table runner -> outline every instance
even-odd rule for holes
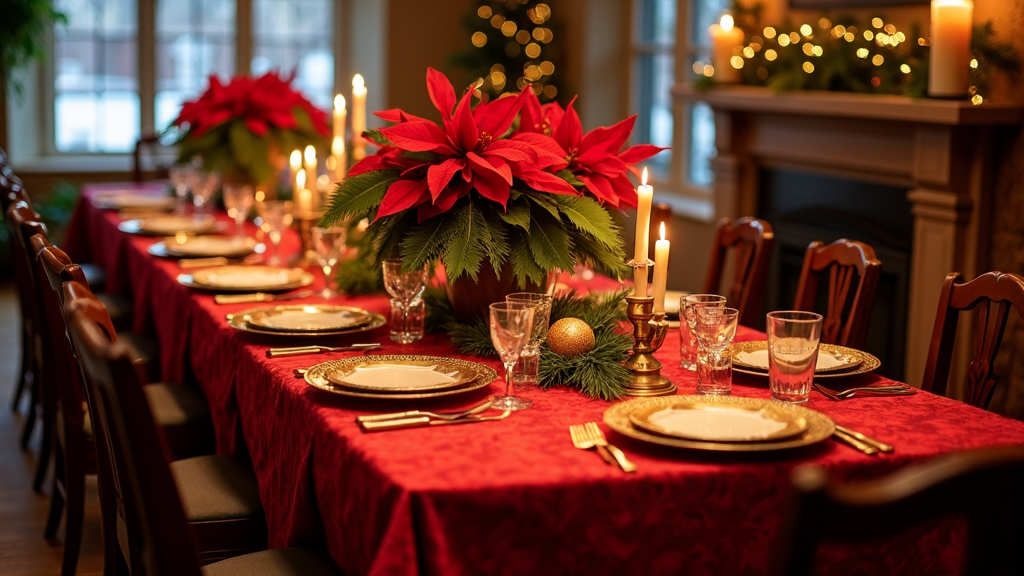
[[[129,237],[116,231],[117,214],[96,209],[84,200],[79,203],[66,241],[72,258],[93,258],[106,266],[115,286],[129,290],[136,299],[136,328],[152,327],[161,340],[164,376],[172,380],[194,374],[211,403],[221,453],[250,452],[268,519],[271,547],[325,544],[340,567],[349,574],[766,574],[773,555],[793,467],[807,462],[823,466],[836,478],[855,481],[881,477],[905,465],[957,450],[1024,443],[1024,424],[924,392],[911,397],[861,399],[835,403],[813,393],[807,407],[824,412],[839,423],[896,445],[895,454],[871,458],[830,440],[799,450],[761,454],[711,454],[646,445],[607,431],[610,441],[622,447],[640,470],[629,476],[603,463],[593,452],[573,449],[567,429],[570,424],[598,421],[609,404],[563,389],[520,389],[535,405],[501,422],[367,434],[358,431],[353,416],[408,406],[342,398],[314,390],[292,376],[293,369],[349,354],[267,359],[264,350],[278,343],[228,328],[223,316],[249,305],[218,306],[209,295],[193,291],[175,282],[179,269],[173,261],[155,259],[145,252],[153,238]],[[962,526],[947,523],[921,527],[891,542],[873,542],[856,550],[827,547],[820,558],[822,573],[958,574],[964,541]],[[449,342],[436,334],[407,347],[393,344],[382,330],[356,340],[384,342],[383,353],[456,355]],[[658,355],[682,394],[694,393],[694,374],[678,367],[678,333],[672,330]],[[764,380],[735,374],[734,396],[770,397]],[[478,394],[414,406],[456,409],[502,389],[497,382]],[[386,314],[386,297],[343,298],[344,303]],[[763,338],[763,334],[742,328],[738,339]],[[881,376],[865,375],[859,383],[885,382]],[[103,187],[88,186],[86,197]]]

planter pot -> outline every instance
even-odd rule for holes
[[[502,302],[508,294],[524,291],[533,292],[543,292],[543,286],[536,284],[528,284],[522,288],[517,287],[511,265],[507,263],[503,267],[499,278],[489,263],[483,263],[476,282],[468,276],[463,276],[454,282],[446,284],[446,293],[453,310],[455,318],[461,322],[470,322],[478,317],[486,317],[489,313],[489,304],[496,302]]]

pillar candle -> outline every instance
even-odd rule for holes
[[[665,223],[661,221],[660,228],[660,239],[656,241],[655,250],[655,262],[653,280],[654,313],[665,313],[665,295],[666,291],[670,243],[665,237],[666,233]]]
[[[296,176],[295,181],[296,191],[294,198],[296,211],[302,214],[308,213],[312,211],[312,194],[310,190],[306,188],[306,173],[300,170]]]
[[[305,180],[307,188],[310,189],[311,195],[312,209],[317,209],[319,206],[319,194],[315,186],[317,179],[317,170],[318,166],[317,162],[316,151],[312,145],[308,145],[304,151]]]
[[[646,261],[648,257],[649,243],[649,226],[651,209],[653,197],[653,187],[647,184],[648,172],[646,166],[642,174],[641,185],[637,189],[638,200],[634,258],[638,262]],[[635,269],[634,276],[635,291],[633,296],[647,297],[647,267]]]
[[[298,192],[301,188],[297,184],[297,174],[301,171],[302,165],[302,152],[296,148],[291,154],[289,160],[290,174],[290,178],[292,185],[292,194],[293,198],[297,197]]]
[[[734,18],[728,14],[723,14],[719,23],[712,24],[709,29],[712,42],[712,64],[714,68],[714,78],[717,82],[726,83],[738,83],[741,79],[739,71],[730,64],[734,48],[743,44],[744,40],[744,32],[734,26]]]
[[[935,97],[962,97],[967,95],[972,25],[973,0],[933,0],[931,4],[931,38],[928,95]]]
[[[353,143],[353,157],[355,161],[362,160],[365,156],[365,141],[362,137],[362,133],[366,130],[366,113],[365,106],[367,91],[363,77],[357,73],[353,78],[352,104],[353,110],[352,119]]]
[[[344,139],[340,137],[335,137],[332,143],[331,149],[334,160],[333,174],[334,180],[339,182],[344,179],[347,173],[347,153]]]
[[[347,110],[345,97],[341,94],[337,94],[334,99],[333,120],[333,139],[344,139],[347,120]]]

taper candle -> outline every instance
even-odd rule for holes
[[[301,188],[297,184],[297,175],[302,169],[302,152],[296,148],[291,154],[289,160],[290,174],[290,178],[292,185],[293,198],[297,197],[298,192]]]
[[[647,185],[648,171],[645,166],[641,179],[641,184],[637,189],[638,200],[637,205],[637,220],[636,225],[634,259],[638,262],[646,262],[648,258],[650,216],[653,197],[653,186]],[[635,268],[634,277],[634,283],[635,287],[634,296],[643,297],[647,295],[648,276],[647,267]]]
[[[666,238],[666,227],[664,222],[660,223],[660,239],[656,241],[655,250],[655,260],[653,280],[654,313],[665,313],[665,299],[670,248],[670,242]]]
[[[318,166],[316,152],[315,148],[311,145],[307,145],[304,151],[305,180],[307,188],[309,188],[311,193],[311,208],[315,209],[319,207],[319,193],[316,189],[317,173]]]
[[[361,135],[366,129],[366,111],[365,107],[367,91],[363,77],[359,73],[353,77],[352,102],[353,113],[352,116],[352,128],[353,134],[352,143],[354,160],[359,161],[365,157],[365,141]]]

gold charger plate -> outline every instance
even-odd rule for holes
[[[125,220],[118,225],[119,230],[130,234],[156,236],[171,236],[179,233],[192,234],[202,234],[214,232],[218,229],[218,222],[212,216],[197,220],[190,216],[180,216],[169,215]]]
[[[312,387],[327,392],[352,397],[392,400],[401,400],[433,398],[465,393],[485,387],[497,379],[497,371],[486,365],[465,360],[445,358],[437,359],[464,364],[468,369],[473,368],[479,370],[479,377],[475,380],[462,387],[427,392],[407,393],[397,393],[391,392],[377,393],[360,390],[356,390],[336,385],[329,381],[325,375],[326,371],[341,369],[353,364],[365,361],[365,357],[354,357],[344,359],[332,360],[318,364],[308,369],[304,377],[306,382]],[[422,359],[431,357],[404,355],[384,355],[374,357],[386,361],[399,361],[409,359]]]
[[[351,329],[327,332],[286,332],[265,330],[250,324],[246,321],[246,315],[265,307],[259,307],[236,313],[226,315],[226,319],[230,327],[245,332],[266,336],[294,339],[306,339],[350,335],[375,330],[387,324],[387,319],[384,315],[372,312],[368,312],[371,318],[369,323]]]
[[[224,292],[263,292],[284,291],[307,286],[315,282],[313,275],[299,268],[276,268],[265,266],[228,265],[198,270],[190,274],[182,274],[178,276],[178,282],[191,287]]]
[[[93,206],[101,209],[116,210],[144,209],[151,210],[170,211],[177,205],[177,198],[165,195],[161,196],[136,193],[130,190],[104,192],[94,195],[91,199]]]
[[[819,349],[827,353],[854,359],[851,363],[845,366],[815,370],[815,378],[834,378],[845,377],[872,372],[881,366],[880,359],[866,352],[847,347],[822,343]],[[767,341],[746,341],[732,343],[733,370],[750,375],[768,377],[768,371],[764,369],[741,362],[736,359],[737,353],[767,350]]]
[[[653,433],[676,438],[712,442],[756,442],[780,440],[801,434],[809,428],[806,418],[787,410],[780,410],[771,402],[761,407],[754,407],[746,404],[710,403],[703,401],[693,402],[677,402],[668,406],[648,406],[629,413],[630,422],[636,427]]]
[[[163,254],[170,257],[187,258],[221,257],[230,258],[244,257],[254,252],[256,241],[250,237],[228,236],[196,236],[180,235],[176,237],[168,237],[153,246],[161,245]]]
[[[458,388],[479,379],[485,365],[450,358],[423,356],[404,356],[396,360],[391,360],[384,357],[364,357],[361,362],[357,362],[341,367],[336,367],[325,371],[324,377],[333,384],[346,388],[382,394],[407,393],[414,393]],[[408,385],[414,382],[421,383],[414,386]]]
[[[697,450],[727,452],[757,452],[783,450],[807,446],[829,438],[835,430],[835,424],[830,418],[821,413],[801,406],[791,405],[772,400],[755,399],[732,396],[712,396],[693,395],[685,396],[642,397],[614,404],[605,411],[603,421],[616,432],[637,440],[672,447]],[[749,407],[759,409],[769,405],[780,411],[787,411],[795,417],[803,417],[807,423],[806,431],[798,435],[782,439],[757,442],[708,442],[665,436],[648,432],[633,425],[629,416],[635,411],[651,407],[668,407],[681,402],[702,403]]]
[[[369,312],[356,307],[318,304],[297,304],[295,305],[282,305],[265,308],[246,314],[245,322],[262,330],[274,332],[313,332],[317,333],[345,331],[371,323],[372,317]]]

